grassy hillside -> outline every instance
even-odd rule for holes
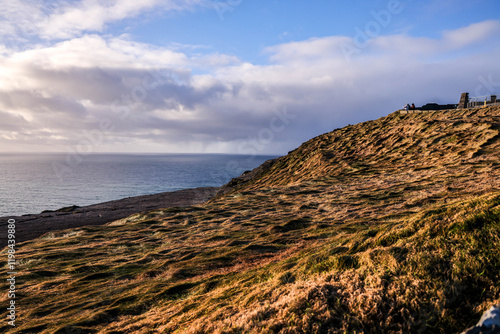
[[[429,333],[458,332],[476,323],[482,312],[500,300],[500,172],[499,146],[500,112],[498,108],[402,115],[395,113],[381,119],[339,129],[312,139],[259,173],[251,180],[233,187],[232,191],[201,206],[169,209],[137,214],[101,227],[88,227],[48,234],[19,246],[18,285],[18,325],[14,331],[4,322],[0,324],[2,331],[30,333],[354,333],[422,332]],[[2,293],[0,300],[4,306],[8,297]]]

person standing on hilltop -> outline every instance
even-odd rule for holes
[[[410,107],[408,103],[406,103],[404,107],[404,110],[409,111]]]
[[[414,103],[413,102],[410,108],[411,110],[415,110],[416,108]]]

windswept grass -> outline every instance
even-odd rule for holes
[[[478,110],[406,115],[393,114],[381,119],[339,129],[311,140],[247,183],[239,184],[229,193],[200,206],[140,213],[104,226],[95,226],[55,232],[25,243],[18,248],[17,305],[20,305],[15,330],[2,322],[0,330],[12,333],[201,333],[343,333],[458,332],[472,325],[491,304],[500,302],[500,184],[498,127],[500,123],[500,107]],[[0,299],[4,306],[7,297],[3,294]]]

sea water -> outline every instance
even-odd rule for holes
[[[199,187],[216,187],[221,186],[246,171],[253,169],[274,156],[266,156],[166,154],[93,154],[76,159],[66,154],[0,154],[0,216],[17,216],[25,214],[39,213],[44,210],[53,210],[72,205],[84,206],[129,197]]]

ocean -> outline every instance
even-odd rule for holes
[[[277,156],[254,156],[203,154],[205,155],[181,154],[96,154],[85,156],[73,156],[65,154],[0,154],[0,216],[18,215],[39,213],[44,210],[53,210],[72,205],[84,206],[129,197],[199,187],[216,187],[221,186],[246,171],[255,168],[267,160]]]

